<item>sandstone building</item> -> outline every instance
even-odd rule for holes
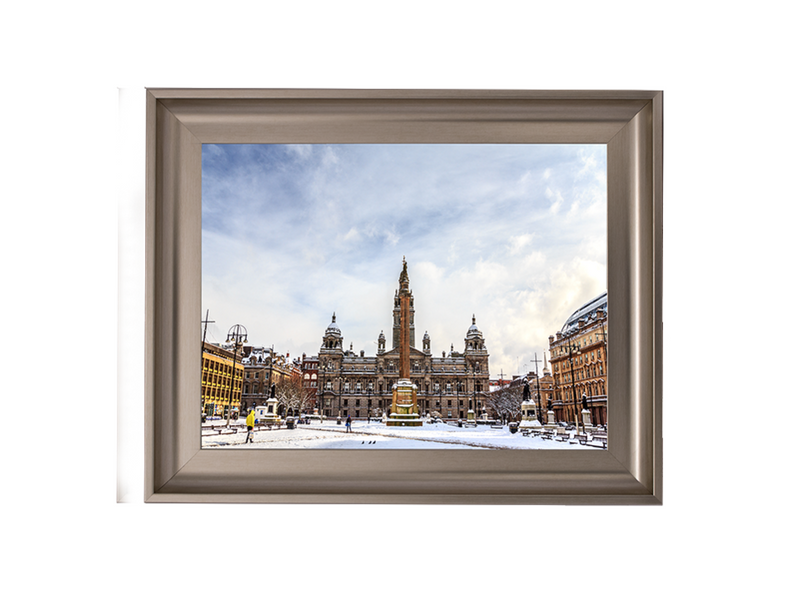
[[[592,423],[603,425],[607,423],[607,340],[608,336],[607,317],[607,293],[603,293],[574,312],[567,320],[561,330],[549,338],[550,356],[553,378],[553,408],[556,420],[574,422],[582,409],[582,401],[585,394],[587,407],[590,411]]]
[[[257,406],[265,404],[270,395],[272,386],[278,386],[281,382],[297,378],[301,379],[302,372],[299,362],[281,353],[275,353],[272,348],[244,345],[243,350],[243,356],[242,360],[244,373],[242,404],[241,408],[243,412]]]
[[[430,336],[426,331],[421,340],[421,350],[414,347],[415,338],[414,301],[412,291],[409,300],[409,324],[401,325],[400,295],[396,290],[392,312],[392,337],[390,349],[386,349],[387,340],[384,332],[380,331],[376,356],[367,356],[362,352],[356,354],[352,349],[344,350],[342,333],[333,314],[331,323],[326,329],[318,356],[318,407],[326,417],[378,418],[389,413],[394,383],[398,381],[401,356],[401,329],[408,329],[410,345],[409,352],[410,379],[417,387],[418,412],[423,416],[431,415],[449,419],[465,419],[469,410],[482,407],[483,393],[489,390],[488,352],[482,332],[478,329],[474,316],[464,339],[464,350],[445,352],[439,357],[432,354]]]

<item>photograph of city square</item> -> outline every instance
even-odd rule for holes
[[[358,145],[204,145],[202,153],[202,215],[201,438],[203,448],[396,449],[606,449],[607,435],[606,150],[604,145]]]

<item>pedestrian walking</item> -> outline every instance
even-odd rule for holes
[[[351,421],[352,423],[351,415],[348,415],[346,421],[346,431],[348,432],[352,432],[351,427]]]
[[[255,423],[255,415],[253,407],[249,413],[246,420],[247,430],[247,435],[245,443],[253,442],[253,431]]]

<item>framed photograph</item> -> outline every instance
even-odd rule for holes
[[[641,91],[147,90],[146,321],[146,502],[539,504],[661,504],[661,307],[662,93]],[[541,283],[537,315],[503,285],[516,277],[532,283],[552,268],[553,277]],[[557,321],[562,278],[576,281],[586,265],[585,298]],[[477,267],[486,265],[500,280],[476,295],[457,285],[456,273],[492,280]],[[256,408],[265,428],[275,425],[287,440],[251,431]],[[199,326],[216,324],[203,313],[212,305],[226,321],[199,339]],[[303,446],[287,419],[316,435],[316,445]],[[585,204],[562,197],[561,178]],[[249,316],[251,334],[229,316]],[[345,432],[361,422],[362,441]],[[390,428],[423,437],[397,436]]]

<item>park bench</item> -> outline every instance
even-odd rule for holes
[[[607,436],[593,435],[591,439],[583,443],[590,446],[599,447],[605,449],[607,448]]]
[[[503,429],[503,426],[501,425],[491,425],[489,426],[493,429]]]
[[[236,434],[237,430],[232,428],[226,429],[228,428],[217,428],[213,430],[213,431],[217,432],[213,434],[206,434],[209,435],[229,435]]]
[[[569,440],[569,434],[565,433],[563,434],[558,434],[555,436],[555,440],[561,441],[563,442]]]

